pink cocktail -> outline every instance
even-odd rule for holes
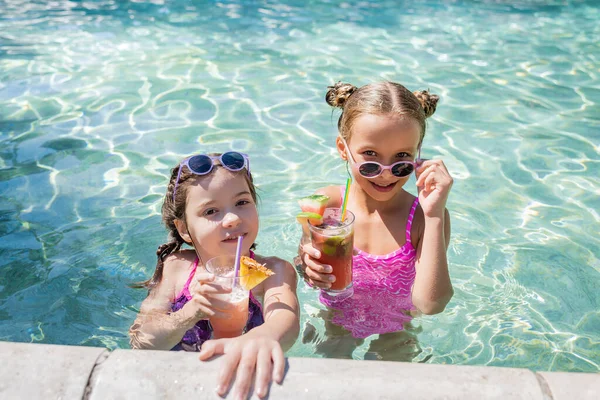
[[[215,275],[215,284],[231,289],[231,293],[215,295],[215,297],[227,302],[231,305],[227,311],[228,314],[226,318],[213,317],[209,319],[211,325],[213,329],[213,338],[230,338],[239,336],[243,334],[248,319],[249,291],[244,289],[240,284],[240,276],[234,276],[234,272],[235,256],[219,256],[208,261],[205,266],[207,271]]]

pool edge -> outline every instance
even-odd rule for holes
[[[288,366],[283,385],[272,384],[269,398],[278,399],[361,398],[376,399],[408,398],[413,399],[530,399],[553,400],[598,399],[600,394],[600,373],[533,372],[527,369],[512,368],[409,363],[385,361],[365,361],[293,357],[287,359]],[[103,348],[58,345],[0,342],[0,352],[4,361],[0,364],[0,398],[59,398],[63,399],[150,398],[162,399],[192,396],[196,399],[216,399],[214,390],[220,359],[204,363],[198,361],[197,354],[180,352],[119,350],[110,352]]]

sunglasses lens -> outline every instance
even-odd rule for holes
[[[359,167],[359,173],[363,176],[368,178],[370,177],[374,177],[380,174],[381,170],[380,166],[377,164],[368,162],[363,164]]]
[[[392,167],[392,174],[398,177],[405,177],[409,175],[413,172],[414,168],[414,165],[409,163],[399,163]]]
[[[188,162],[188,165],[191,171],[195,173],[200,175],[208,173],[211,169],[212,165],[212,161],[209,156],[203,155],[197,155],[190,158]]]
[[[232,170],[236,171],[241,169],[245,166],[245,161],[243,155],[237,152],[227,152],[222,155],[221,159],[224,166]]]

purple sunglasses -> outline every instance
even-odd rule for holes
[[[250,173],[249,159],[247,154],[232,151],[223,153],[219,156],[212,156],[203,154],[195,155],[185,159],[180,163],[177,178],[175,184],[172,200],[175,201],[175,197],[182,170],[185,165],[193,174],[200,175],[205,175],[211,172],[215,164],[213,160],[219,160],[220,164],[226,169],[233,172],[236,172],[246,168],[249,175]]]
[[[370,179],[378,177],[386,170],[390,170],[393,175],[397,177],[405,177],[409,175],[418,167],[420,159],[420,146],[418,150],[417,162],[407,161],[400,161],[387,166],[385,166],[377,162],[372,161],[368,161],[360,163],[357,168],[361,176]],[[345,146],[348,155],[353,165],[357,164],[352,155],[346,142],[343,137],[340,137]]]

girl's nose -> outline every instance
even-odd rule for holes
[[[224,227],[234,227],[240,224],[241,220],[241,219],[236,213],[230,212],[225,215],[223,222]]]
[[[389,179],[394,177],[394,176],[391,171],[391,169],[386,169],[382,172],[381,176],[386,179]]]

